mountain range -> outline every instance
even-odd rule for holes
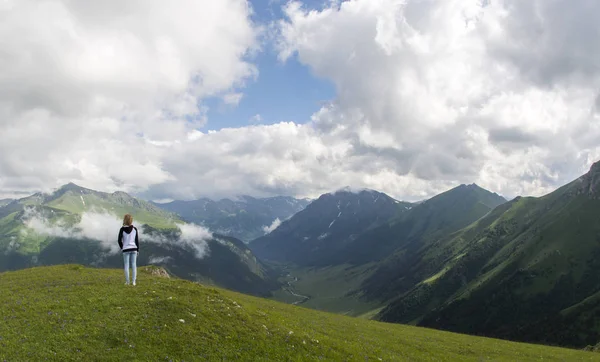
[[[383,198],[385,207],[371,210],[366,218],[359,210],[350,209],[352,215],[362,215],[358,220],[348,220],[345,227],[331,232],[329,227],[340,200],[349,205],[361,203],[364,208],[372,207],[375,197],[365,204],[365,194],[326,195],[320,198],[268,235],[249,243],[257,255],[282,268],[289,277],[284,288],[301,299],[297,302],[309,307],[371,318],[388,322],[405,323],[465,333],[523,341],[578,347],[597,344],[600,339],[600,178],[600,163],[595,163],[587,174],[543,197],[518,197],[509,201],[476,185],[462,185],[418,204],[401,203]],[[395,211],[386,209],[388,204],[398,207]]]
[[[138,226],[141,236],[140,254],[138,258],[140,265],[150,264],[161,265],[174,275],[191,280],[213,283],[230,289],[257,295],[268,295],[278,285],[271,270],[256,258],[243,242],[234,238],[212,233],[201,227],[183,222],[177,215],[163,210],[148,202],[137,199],[123,192],[105,193],[84,188],[70,183],[49,194],[38,193],[28,197],[12,201],[0,208],[0,271],[19,269],[33,266],[78,263],[103,267],[118,267],[122,265],[116,242],[122,216],[126,213],[134,214],[134,223]]]
[[[280,223],[303,209],[310,203],[310,199],[298,199],[283,196],[266,198],[258,198],[244,195],[234,199],[221,199],[217,201],[206,198],[188,201],[182,201],[178,200],[167,203],[155,203],[155,205],[165,210],[178,214],[183,220],[204,226],[216,233],[231,236],[247,242],[262,236]]]
[[[509,201],[474,184],[462,185],[418,203],[400,201],[378,191],[343,189],[323,195],[311,202],[288,198],[224,200],[215,202],[208,199],[159,205],[136,199],[122,192],[106,194],[68,184],[49,195],[37,194],[23,199],[6,201],[0,208],[0,270],[17,269],[29,266],[77,262],[99,266],[120,266],[120,259],[108,253],[106,244],[115,235],[86,234],[84,230],[104,230],[90,214],[98,209],[113,216],[99,221],[121,222],[114,218],[126,212],[133,213],[150,243],[140,255],[142,263],[163,265],[173,274],[192,280],[204,281],[246,293],[261,295],[308,307],[388,322],[410,324],[464,333],[522,341],[577,347],[597,344],[600,339],[600,201],[600,163],[595,163],[585,175],[547,195],[540,197],[518,197]],[[237,238],[209,232],[200,226],[185,223],[194,218],[199,223],[224,226],[219,230],[258,236],[247,244]]]
[[[292,262],[297,265],[330,265],[338,253],[343,253],[361,233],[376,227],[412,208],[412,204],[400,202],[382,193],[371,190],[363,190],[355,192],[342,189],[336,192],[324,194],[290,219],[285,221],[278,227],[270,233],[251,242],[251,247],[254,253],[262,259],[280,262]]]
[[[600,163],[595,163],[587,174],[543,197],[519,197],[500,207],[467,228],[439,240],[425,252],[422,259],[429,261],[430,276],[409,288],[379,314],[379,319],[394,322],[415,322],[419,325],[475,334],[525,341],[578,347],[597,343],[600,338],[600,221]],[[414,275],[420,266],[412,262],[399,277],[409,274]]]

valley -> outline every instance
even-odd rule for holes
[[[360,316],[382,305],[378,302],[367,302],[358,295],[352,295],[369,274],[370,265],[354,268],[348,264],[323,268],[299,268],[290,266],[279,269],[284,276],[280,280],[288,286],[273,293],[273,299],[280,301],[303,306],[308,308],[352,316]]]

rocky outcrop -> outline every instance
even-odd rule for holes
[[[592,165],[588,173],[583,176],[579,179],[580,183],[577,194],[584,194],[588,195],[591,199],[600,199],[600,160]]]
[[[163,267],[153,266],[149,266],[141,268],[141,271],[150,275],[158,277],[166,278],[170,278],[170,276],[168,272]]]

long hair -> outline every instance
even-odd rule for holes
[[[128,214],[125,214],[123,221],[123,225],[126,226],[131,226],[133,223],[133,219],[132,215]]]

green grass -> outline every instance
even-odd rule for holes
[[[600,360],[600,355],[594,353],[475,337],[415,327],[389,324],[321,312],[205,286],[182,280],[162,278],[140,270],[137,287],[123,286],[122,270],[84,268],[76,265],[50,266],[0,274],[0,360],[15,361],[27,360],[146,361],[238,360],[251,361],[310,361],[315,360],[382,361],[523,361],[538,360],[551,361]]]
[[[291,282],[293,290],[296,294],[311,297],[306,301],[300,304],[304,307],[347,315],[358,316],[380,307],[382,303],[375,301],[366,302],[357,295],[348,295],[348,293],[356,291],[364,280],[370,275],[369,271],[371,264],[356,267],[346,264],[322,268],[294,268],[286,269],[290,276],[281,279],[285,284],[284,288],[273,293],[273,299],[288,303],[298,302],[304,299],[291,295],[287,290],[287,282]]]

